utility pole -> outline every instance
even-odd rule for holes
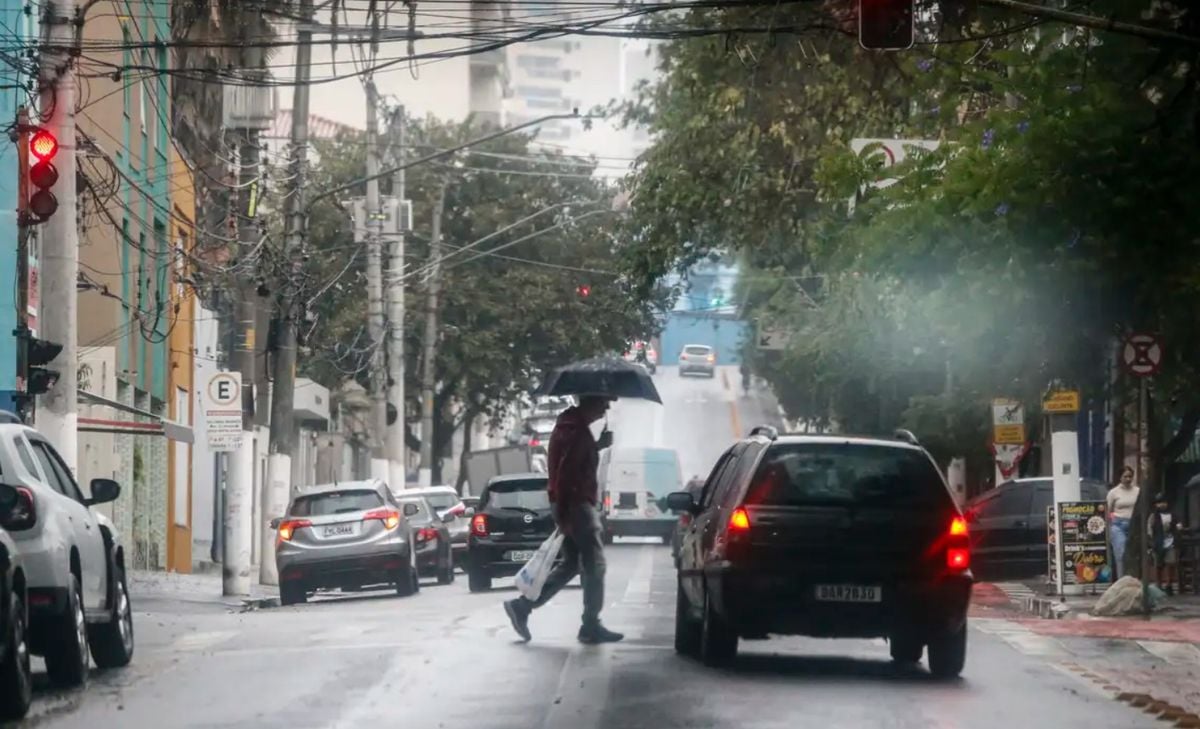
[[[271,494],[291,495],[291,460],[296,438],[293,415],[297,340],[297,319],[300,313],[298,291],[303,265],[301,254],[306,224],[306,209],[304,194],[307,159],[313,4],[311,0],[301,0],[295,72],[291,138],[291,178],[286,213],[286,228],[283,258],[291,268],[287,279],[279,283],[280,306],[275,358],[273,365],[273,386],[268,467]]]
[[[368,333],[372,348],[369,364],[371,419],[370,435],[372,456],[371,477],[386,481],[389,477],[388,455],[385,449],[387,376],[384,366],[385,341],[384,318],[382,254],[382,213],[379,190],[378,107],[377,89],[373,80],[369,76],[364,82],[366,94],[366,173],[368,178],[365,205],[366,213]]]
[[[448,180],[444,180],[440,186],[433,216],[430,255],[430,270],[427,295],[426,324],[423,346],[422,385],[422,420],[419,482],[421,486],[432,486],[432,472],[433,460],[436,456],[434,449],[434,389],[435,385],[439,306],[442,267],[441,260],[441,230]]]
[[[407,465],[405,435],[405,380],[404,335],[405,305],[404,276],[405,226],[410,221],[402,220],[390,242],[386,282],[388,343],[387,355],[388,401],[396,408],[396,418],[386,429],[386,452],[389,463],[389,483],[394,490],[401,490],[405,487]],[[392,133],[393,163],[397,168],[393,177],[393,193],[397,199],[402,218],[408,218],[403,214],[406,209],[406,176],[404,168],[406,135],[405,124],[405,111],[402,106],[395,110]]]
[[[51,190],[59,203],[58,209],[44,224],[41,235],[39,337],[63,346],[54,362],[59,375],[57,382],[43,397],[37,413],[37,426],[53,445],[73,472],[77,472],[77,355],[78,345],[77,328],[78,230],[77,226],[75,93],[76,77],[71,52],[75,39],[76,1],[45,2],[41,24],[45,31],[45,41],[41,49],[40,84],[42,124],[58,141],[59,151],[54,161],[59,175]]]

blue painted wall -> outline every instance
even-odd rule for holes
[[[673,311],[668,316],[661,337],[660,362],[665,365],[677,364],[681,349],[688,344],[702,344],[716,348],[718,364],[740,364],[740,346],[746,327],[745,323],[729,316],[712,314],[705,312]]]
[[[17,231],[16,216],[18,177],[19,173],[16,146],[5,137],[0,139],[0,290],[12,292],[17,282]],[[13,396],[16,386],[16,354],[15,339],[12,333],[18,320],[14,297],[0,297],[0,409],[14,410]],[[35,18],[24,13],[25,0],[0,0],[0,27],[5,29],[5,52],[13,57],[21,57],[15,46],[30,37],[36,26]],[[29,100],[25,91],[14,86],[27,80],[6,60],[0,63],[0,122],[6,127],[16,121],[17,107]]]

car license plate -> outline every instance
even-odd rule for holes
[[[882,592],[880,586],[868,585],[827,585],[823,584],[815,586],[816,600],[826,602],[863,603],[880,603],[882,599]]]
[[[527,562],[533,558],[535,551],[533,550],[529,550],[519,551],[515,550],[509,552],[509,560],[516,562]]]
[[[332,537],[349,536],[357,534],[358,530],[358,523],[343,523],[327,525],[322,528],[322,537]]]

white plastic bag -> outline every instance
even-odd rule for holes
[[[556,529],[549,538],[545,540],[531,559],[521,568],[516,577],[516,584],[518,589],[524,597],[531,601],[535,601],[539,598],[563,543],[564,537],[560,531]]]

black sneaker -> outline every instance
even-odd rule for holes
[[[578,639],[581,643],[590,644],[597,644],[618,642],[625,638],[623,634],[609,630],[599,623],[593,626],[585,626],[581,628],[578,634]]]
[[[528,628],[528,621],[529,613],[520,607],[518,598],[504,602],[504,607],[505,611],[509,618],[513,628],[523,641],[529,642],[532,636]]]

